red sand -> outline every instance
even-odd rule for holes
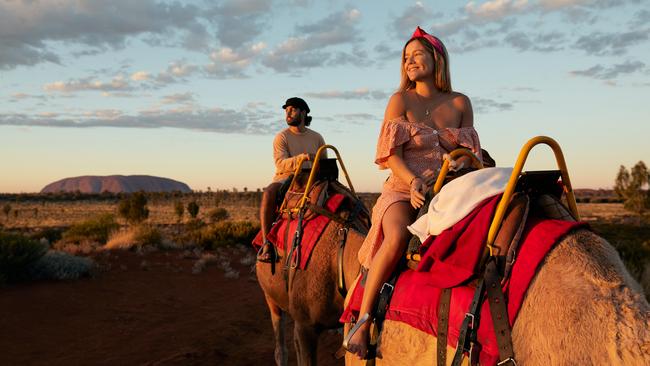
[[[210,264],[201,274],[191,274],[196,259],[181,258],[181,252],[175,251],[149,253],[143,256],[130,252],[116,251],[107,258],[101,255],[95,258],[102,268],[94,277],[70,282],[41,282],[16,285],[0,289],[0,365],[273,365],[273,338],[270,318],[262,293],[250,268],[239,263],[239,255],[235,254],[231,262],[232,267],[240,272],[239,279],[228,279],[215,263]],[[340,345],[341,337],[333,332],[326,332],[320,337],[318,365],[342,365],[343,361],[334,360],[332,355]],[[289,363],[296,365],[291,322],[288,326]],[[140,265],[144,260],[148,265],[144,268]]]

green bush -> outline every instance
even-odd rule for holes
[[[250,243],[254,238],[260,228],[259,224],[255,224],[248,221],[235,222],[223,221],[218,223],[198,228],[187,233],[184,239],[190,242],[208,249],[214,249],[219,246],[230,245],[241,243]]]
[[[134,241],[140,246],[144,246],[149,245],[157,247],[161,246],[162,240],[162,236],[159,230],[155,226],[147,225],[141,225],[136,228],[134,235]]]
[[[42,256],[28,265],[27,271],[29,279],[34,280],[71,280],[89,276],[94,264],[90,258],[74,256],[61,251],[49,250]]]
[[[50,244],[51,244],[61,239],[64,231],[62,228],[49,227],[51,228],[45,228],[34,233],[30,235],[30,238],[37,240],[43,238],[47,239]]]
[[[43,256],[47,250],[46,246],[36,241],[21,235],[0,232],[0,283],[9,282],[14,282],[23,279],[27,277],[26,271],[28,266]]]
[[[192,201],[188,204],[187,209],[187,210],[189,214],[193,219],[197,217],[199,210],[199,206],[197,202],[196,201]]]
[[[111,233],[119,227],[113,214],[104,214],[94,218],[72,225],[68,230],[64,232],[62,237],[64,241],[77,243],[85,241],[98,242],[102,244],[106,243]]]
[[[128,222],[133,224],[141,222],[147,219],[149,214],[149,211],[147,207],[147,198],[144,192],[136,192],[132,194],[121,200],[118,206],[118,214]]]

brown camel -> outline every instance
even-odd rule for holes
[[[626,270],[616,250],[602,238],[587,230],[579,230],[564,238],[548,255],[531,284],[512,331],[512,338],[515,357],[518,365],[650,365],[650,308],[641,288]],[[436,338],[404,323],[387,320],[384,324],[381,342],[382,359],[376,359],[377,365],[436,365]],[[346,357],[346,365],[364,364],[349,353]],[[454,350],[448,349],[447,362],[451,362]]]
[[[285,336],[285,318],[287,314],[294,320],[294,341],[299,365],[315,365],[316,361],[318,337],[321,331],[342,327],[338,320],[343,310],[344,297],[340,293],[337,286],[338,270],[338,252],[342,234],[343,225],[335,221],[330,221],[315,247],[308,264],[306,270],[285,270],[283,260],[276,264],[275,274],[271,274],[271,264],[257,262],[256,269],[258,281],[265,294],[266,301],[270,311],[275,339],[275,361],[277,365],[286,365],[288,358]],[[362,232],[349,228],[343,254],[343,270],[346,287],[353,283],[359,272],[360,266],[357,258],[357,254],[368,228],[368,223],[360,218],[355,226]],[[279,251],[280,256],[284,259],[286,252]],[[291,278],[289,287],[285,278]]]

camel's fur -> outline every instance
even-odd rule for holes
[[[277,365],[286,365],[288,357],[285,341],[285,313],[289,314],[295,322],[294,331],[295,346],[299,365],[312,365],[316,363],[316,347],[319,333],[325,329],[339,328],[341,325],[338,320],[343,310],[343,298],[337,289],[337,256],[340,240],[339,230],[342,226],[333,220],[328,225],[315,247],[308,264],[306,270],[292,270],[288,276],[294,275],[290,289],[287,294],[284,271],[285,252],[281,252],[282,262],[276,263],[276,275],[271,275],[269,263],[257,263],[256,268],[259,283],[264,292],[271,314],[275,339],[275,360]],[[344,264],[345,282],[348,286],[353,283],[360,269],[357,253],[363,241],[364,236],[350,228],[344,253]]]
[[[517,365],[650,365],[650,308],[641,288],[628,273],[614,248],[603,239],[586,230],[579,230],[563,239],[548,255],[530,286],[512,332],[512,337]],[[377,359],[377,365],[435,365],[436,338],[402,323],[385,321],[381,350],[384,359]],[[361,364],[347,355],[346,364]]]

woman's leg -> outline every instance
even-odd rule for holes
[[[387,281],[405,250],[411,236],[406,227],[412,223],[415,215],[415,211],[408,202],[396,202],[389,207],[382,218],[382,227],[384,239],[382,244],[372,260],[369,269],[360,310],[360,316],[366,313],[372,314],[381,286]],[[366,357],[371,317],[352,337],[349,344],[348,351],[355,354],[362,359]]]

